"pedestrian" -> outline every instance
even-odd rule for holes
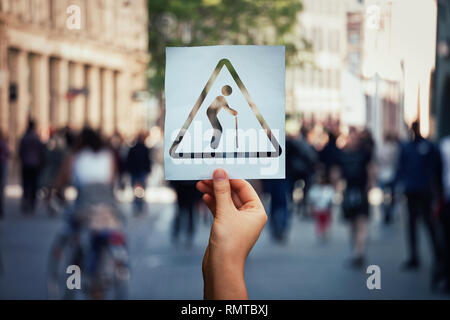
[[[124,216],[114,196],[113,187],[116,175],[116,167],[113,153],[105,143],[99,132],[86,126],[81,132],[72,150],[65,159],[55,185],[57,189],[71,183],[77,190],[77,199],[66,211],[65,218],[64,232],[52,249],[53,254],[58,257],[63,256],[61,252],[69,239],[73,240],[70,245],[78,250],[75,256],[76,264],[83,262],[90,281],[89,293],[91,299],[100,299],[103,295],[99,271],[103,262],[118,263],[111,269],[120,272],[127,272],[127,266],[124,262],[127,255],[121,250],[119,255],[114,254],[111,259],[101,259],[101,249],[109,242],[112,246],[108,248],[114,253],[116,246],[126,245],[126,238],[123,231],[124,225]],[[89,237],[82,241],[80,236],[83,229],[89,230]],[[84,242],[88,247],[79,244]]]
[[[338,159],[339,150],[336,144],[337,138],[336,134],[331,130],[327,129],[328,140],[323,148],[319,152],[319,159],[322,165],[324,165],[326,175],[331,176],[331,169],[336,166]]]
[[[351,127],[348,136],[346,144],[342,150],[340,150],[338,157],[338,166],[342,177],[346,185],[343,197],[342,208],[344,217],[350,224],[351,243],[353,250],[353,256],[350,261],[350,266],[357,268],[363,267],[365,263],[366,247],[369,212],[368,191],[373,183],[371,165],[371,150],[362,144],[363,138],[356,128]]]
[[[385,137],[384,142],[377,151],[378,182],[378,183],[384,194],[383,208],[384,216],[384,223],[389,225],[392,220],[393,212],[395,201],[394,183],[399,154],[399,144],[395,134],[387,134]]]
[[[305,126],[296,134],[288,136],[286,140],[286,164],[287,190],[289,202],[291,203],[293,208],[295,208],[293,200],[293,194],[296,183],[301,183],[303,193],[303,197],[301,201],[298,205],[301,214],[305,214],[306,201],[312,175],[313,175],[315,166],[318,160],[318,156],[316,151],[312,145],[307,140],[308,131]]]
[[[287,206],[287,183],[286,179],[274,179],[272,180],[265,180],[263,181],[265,192],[270,193],[270,210],[269,214],[270,224],[272,235],[274,240],[279,243],[284,243],[287,238],[287,230],[289,222],[289,212]]]
[[[417,121],[412,124],[411,128],[412,140],[402,144],[400,152],[399,164],[395,182],[402,187],[407,199],[408,213],[408,235],[409,257],[407,261],[402,266],[404,270],[412,270],[417,269],[420,265],[420,261],[417,248],[417,221],[422,218],[427,228],[428,233],[431,239],[432,247],[434,255],[434,263],[433,274],[437,271],[441,262],[441,255],[436,232],[436,226],[433,218],[432,211],[433,190],[438,178],[440,155],[438,148],[430,141],[421,136],[419,122]]]
[[[110,140],[110,145],[115,157],[117,165],[117,186],[119,190],[124,190],[125,188],[126,161],[127,155],[129,150],[126,147],[126,145],[122,136],[117,130],[113,135]]]
[[[140,133],[137,137],[134,145],[130,149],[127,156],[126,165],[128,171],[131,177],[131,184],[135,194],[134,200],[135,208],[138,212],[142,212],[143,208],[143,204],[148,176],[151,171],[152,164],[151,159],[151,151],[145,144],[145,133]]]
[[[5,189],[7,181],[8,171],[8,163],[10,156],[10,151],[7,137],[2,130],[0,131],[0,218],[1,220],[4,216],[5,194]]]
[[[112,151],[106,146],[100,133],[86,126],[75,141],[73,149],[65,158],[55,183],[55,188],[60,189],[70,184],[74,186],[77,190],[78,194],[76,201],[68,211],[71,214],[67,217],[70,225],[77,229],[79,220],[85,222],[83,215],[92,211],[86,209],[99,204],[105,204],[112,208],[118,212],[117,203],[113,195],[113,184],[116,173],[116,168]]]
[[[371,132],[368,128],[364,128],[360,133],[360,147],[367,155],[372,160],[375,154],[375,141]]]
[[[34,121],[29,121],[27,129],[20,142],[19,149],[19,156],[21,164],[22,182],[23,195],[22,198],[22,213],[34,213],[36,202],[36,196],[39,176],[44,163],[45,147],[36,132],[35,123]]]
[[[45,145],[44,158],[44,163],[42,171],[40,175],[40,186],[46,193],[45,198],[50,216],[56,214],[58,211],[63,198],[62,192],[56,190],[55,187],[56,178],[60,171],[64,160],[68,151],[66,147],[65,139],[61,132],[57,130],[52,130],[49,139]]]
[[[443,229],[444,239],[445,268],[444,275],[446,283],[444,288],[445,292],[450,293],[450,135],[441,140],[440,144],[442,169],[442,173],[443,209],[441,215],[441,221]]]
[[[310,189],[308,197],[308,204],[309,210],[316,221],[316,233],[320,241],[321,240],[326,240],[328,235],[329,229],[331,224],[333,203],[335,195],[335,191],[330,182],[329,177],[326,172],[325,168],[317,169],[317,182]]]
[[[195,207],[197,203],[201,198],[198,192],[195,188],[196,181],[172,181],[172,185],[177,195],[177,208],[175,218],[173,224],[172,239],[175,244],[178,243],[180,234],[185,227],[186,231],[186,244],[188,247],[192,245],[195,231],[195,226],[196,216]]]
[[[67,125],[61,130],[63,135],[64,135],[66,145],[68,149],[71,149],[75,147],[75,139],[76,141],[75,135],[71,127]]]

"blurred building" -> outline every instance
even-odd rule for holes
[[[403,103],[402,99],[403,69],[402,62],[396,54],[392,36],[393,30],[392,1],[377,2],[371,1],[364,1],[351,9],[355,10],[347,15],[357,14],[362,17],[362,22],[359,26],[362,42],[359,55],[359,76],[363,84],[365,99],[366,124],[373,134],[377,143],[382,143],[386,134],[402,135],[404,126]],[[350,42],[353,31],[349,30]]]
[[[303,37],[312,44],[313,53],[311,57],[301,57],[308,62],[303,66],[290,67],[287,71],[287,114],[302,113],[307,120],[313,117],[317,120],[324,120],[333,117],[340,117],[342,103],[340,94],[341,84],[341,75],[344,65],[346,50],[346,13],[345,8],[346,0],[303,0],[304,9],[299,16],[294,32],[299,40]]]
[[[363,55],[364,41],[364,32],[365,16],[363,10],[360,9],[363,7],[361,1],[346,1],[346,53],[344,62],[345,66],[342,72],[341,90],[342,98],[342,107],[341,118],[344,125],[361,127],[367,124],[367,117],[368,113],[367,106],[367,99],[364,93],[362,78]]]
[[[438,138],[441,138],[450,135],[450,1],[446,1],[438,0],[438,15],[436,57],[436,67],[434,77],[434,86],[433,109],[436,120],[436,129]]]
[[[142,124],[143,107],[133,98],[146,87],[146,71],[149,58],[147,33],[148,19],[146,0],[0,0],[0,120],[1,128],[7,131],[13,143],[23,133],[28,118],[35,119],[42,134],[48,133],[49,129],[68,125],[75,129],[79,129],[86,124],[102,129],[104,133],[109,134],[116,130],[132,135]]]
[[[362,78],[367,99],[367,123],[373,132],[377,142],[382,142],[384,134],[392,132],[404,137],[406,133],[406,128],[414,121],[419,119],[421,123],[421,132],[425,137],[434,134],[434,124],[430,105],[432,85],[431,81],[435,60],[436,16],[436,0],[364,0],[362,8],[365,17],[364,30],[364,44],[362,54]]]
[[[361,76],[362,70],[362,55],[364,43],[364,30],[365,16],[361,5],[354,4],[348,11],[346,14],[347,32],[346,31],[347,49],[347,58],[348,70],[353,74],[357,76]]]
[[[394,133],[404,137],[406,133],[406,127],[417,119],[421,119],[421,131],[426,136],[434,133],[434,119],[430,108],[431,90],[431,77],[435,64],[436,8],[436,0],[304,0],[304,10],[300,15],[295,31],[299,38],[304,37],[312,43],[312,54],[303,56],[304,66],[292,67],[287,70],[287,114],[301,113],[307,118],[322,120],[337,116],[343,125],[367,126],[373,133],[377,142],[381,143],[386,133]]]

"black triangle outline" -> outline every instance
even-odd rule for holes
[[[278,141],[267,124],[256,105],[251,98],[247,90],[230,61],[224,58],[220,60],[201,93],[189,115],[183,126],[180,130],[169,151],[170,156],[175,159],[211,158],[275,158],[280,157],[282,153],[282,149]],[[203,152],[177,153],[176,148],[178,147],[191,124],[213,84],[224,65],[225,65],[244,96],[251,109],[261,126],[266,132],[268,138],[276,151],[252,152]]]

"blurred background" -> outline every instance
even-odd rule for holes
[[[258,299],[448,299],[450,286],[450,26],[450,1],[442,0],[81,0],[0,0],[0,299],[34,299],[61,298],[202,299],[201,262],[212,220],[195,189],[195,182],[165,182],[163,164],[165,46],[236,44],[286,45],[286,84],[287,180],[251,181],[265,203],[270,220],[248,260],[246,279],[250,298]],[[67,265],[80,265],[83,290],[66,290]],[[381,290],[368,290],[366,266],[379,265],[381,272]]]

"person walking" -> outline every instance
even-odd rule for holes
[[[286,170],[288,199],[294,210],[298,209],[300,214],[304,216],[306,215],[306,205],[310,182],[312,176],[316,165],[318,161],[318,154],[314,148],[307,140],[307,129],[304,127],[295,135],[288,136],[286,140]],[[298,208],[294,204],[293,193],[297,182],[301,182],[303,194],[303,197],[300,203],[298,203]]]
[[[265,191],[270,194],[270,206],[269,221],[272,233],[273,238],[276,242],[280,243],[284,243],[287,239],[287,231],[289,223],[289,212],[287,206],[287,192],[288,188],[286,179],[275,179],[271,180],[263,180],[263,183]]]
[[[111,138],[109,142],[111,148],[114,154],[116,160],[117,168],[117,178],[116,185],[119,190],[124,190],[126,185],[125,182],[126,166],[126,162],[127,156],[129,151],[123,138],[121,134],[116,131]]]
[[[38,181],[40,172],[43,166],[45,153],[45,147],[36,132],[35,123],[34,121],[29,121],[27,129],[20,142],[19,149],[19,156],[21,164],[22,182],[23,195],[22,198],[22,209],[23,213],[33,213],[35,209],[37,188],[38,188]]]
[[[324,241],[328,239],[328,232],[331,225],[333,204],[335,194],[335,190],[331,184],[325,168],[322,167],[317,170],[317,182],[312,186],[308,195],[308,204],[309,210],[314,218],[316,219],[316,233],[320,241]]]
[[[129,173],[131,177],[131,184],[134,191],[135,196],[134,201],[135,207],[140,213],[143,209],[143,205],[142,207],[147,182],[147,178],[151,170],[152,163],[151,162],[151,157],[150,150],[145,144],[145,136],[143,133],[139,133],[136,139],[135,145],[131,147],[128,153],[126,161],[126,166]]]
[[[351,241],[353,249],[353,256],[350,262],[350,266],[357,268],[363,267],[365,262],[366,246],[369,212],[368,191],[373,183],[373,178],[371,175],[372,150],[363,145],[363,137],[357,132],[356,128],[350,128],[348,139],[344,148],[339,152],[338,161],[338,165],[342,178],[345,180],[346,186],[344,193],[342,207],[344,218],[350,222],[351,237]]]
[[[336,144],[337,139],[337,135],[331,129],[327,129],[328,140],[326,144],[323,149],[319,151],[319,159],[322,165],[324,166],[326,175],[330,178],[331,173],[331,169],[336,166],[338,158],[339,150]]]
[[[404,270],[412,270],[417,269],[420,265],[420,261],[417,248],[417,221],[422,218],[427,228],[428,233],[431,239],[434,256],[434,273],[439,266],[441,258],[437,236],[435,222],[433,221],[432,210],[433,190],[438,178],[440,155],[439,151],[435,145],[421,135],[419,122],[417,121],[412,124],[411,128],[412,140],[401,145],[399,161],[400,165],[397,172],[396,179],[396,184],[401,185],[406,196],[408,209],[408,236],[409,258],[402,266]]]
[[[444,250],[445,255],[444,272],[445,281],[446,281],[444,289],[446,293],[450,293],[450,135],[441,140],[440,145],[442,169],[442,194],[443,209],[441,215],[441,221],[444,237]]]
[[[10,156],[10,152],[8,144],[8,140],[6,136],[3,132],[0,132],[0,220],[4,217],[5,194],[5,189],[7,181],[8,171],[8,163]]]
[[[44,154],[44,162],[45,164],[40,175],[40,179],[39,188],[45,191],[45,199],[48,209],[49,215],[53,216],[59,212],[63,203],[64,196],[62,191],[57,191],[54,187],[56,180],[68,151],[66,147],[65,140],[60,131],[56,130],[52,130],[49,139],[46,144]]]
[[[192,245],[195,231],[195,205],[202,199],[195,187],[197,181],[172,181],[171,184],[175,191],[177,196],[177,208],[172,231],[172,239],[175,244],[177,244],[179,240],[180,234],[186,224],[186,244],[189,248]]]
[[[393,215],[393,211],[395,203],[394,180],[397,167],[399,152],[399,145],[396,137],[392,134],[387,134],[385,137],[384,142],[378,150],[377,154],[378,178],[378,182],[384,193],[383,212],[384,210],[384,223],[387,225],[391,223]]]

